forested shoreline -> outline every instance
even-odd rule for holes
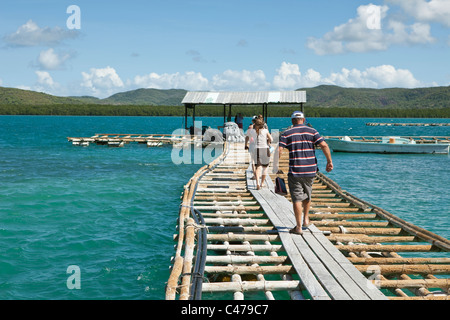
[[[87,104],[55,104],[51,105],[0,105],[0,115],[52,115],[75,116],[184,116],[185,109],[184,106],[159,106],[137,105],[109,105]],[[389,109],[385,108],[369,109],[365,108],[319,107],[309,107],[306,105],[304,110],[307,117],[358,117],[377,118],[450,118],[450,108],[410,109]],[[223,106],[202,105],[196,107],[195,116],[219,117],[223,115]],[[299,108],[298,106],[269,106],[268,111],[268,117],[286,117]],[[232,106],[232,113],[233,118],[238,113],[242,113],[244,117],[248,117],[262,113],[262,107],[258,106]],[[188,110],[190,116],[192,111]]]

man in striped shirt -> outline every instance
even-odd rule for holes
[[[279,157],[285,148],[289,150],[289,166],[288,183],[294,210],[296,222],[296,226],[290,232],[296,234],[302,234],[302,227],[308,227],[310,223],[308,214],[310,207],[313,180],[317,171],[317,160],[315,154],[315,146],[320,146],[327,160],[326,171],[330,172],[333,168],[330,149],[325,141],[315,129],[305,125],[305,118],[302,112],[296,111],[292,114],[291,119],[293,126],[281,134],[279,144]]]

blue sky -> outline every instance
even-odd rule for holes
[[[3,0],[0,4],[0,86],[40,91],[62,96],[77,95],[90,95],[103,98],[115,93],[141,88],[204,90],[291,90],[316,86],[322,84],[332,84],[348,87],[368,87],[372,88],[450,86],[450,0],[383,0],[379,1],[285,0],[182,0],[77,1],[53,0]],[[79,11],[66,10],[72,5],[76,5]]]

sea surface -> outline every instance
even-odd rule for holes
[[[76,147],[67,141],[67,137],[87,137],[99,133],[171,133],[184,125],[184,117],[92,117],[50,116],[0,116],[0,299],[114,299],[159,300],[164,298],[171,256],[175,254],[173,241],[183,187],[203,163],[173,164],[171,147],[149,148],[144,145],[130,144],[121,149],[102,146]],[[332,153],[335,170],[327,175],[347,191],[412,223],[450,239],[450,157],[446,155],[388,155]],[[323,135],[450,136],[450,127],[367,127],[366,122],[450,122],[450,119],[374,119],[352,118],[312,118],[308,121]],[[288,118],[269,118],[269,129],[281,129],[290,126]],[[198,118],[203,124],[216,127],[224,122],[222,118]],[[325,157],[318,151],[319,169],[325,171]],[[250,118],[245,118],[244,127],[250,123]]]

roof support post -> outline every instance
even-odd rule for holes
[[[186,103],[185,106],[185,129],[188,130],[187,120],[188,114],[188,109],[193,109],[192,120],[193,118],[193,126],[195,122],[195,104],[190,104]]]
[[[224,103],[223,108],[223,121],[225,125],[226,119],[226,106]]]
[[[265,103],[263,105],[263,111],[262,115],[265,123],[266,122],[267,124],[268,112],[268,105],[269,104]]]
[[[188,109],[187,104],[185,104],[185,128],[187,131],[187,111]]]

